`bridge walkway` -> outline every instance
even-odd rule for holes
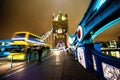
[[[42,62],[41,64],[37,64],[37,62],[32,63],[27,66],[22,68],[22,69],[17,70],[17,71],[10,74],[6,77],[5,76],[3,80],[99,80],[94,74],[86,70],[81,66],[83,65],[80,65],[78,61],[74,59],[74,56],[70,53],[66,53],[62,51],[63,52],[58,52],[60,53],[56,55],[53,53],[47,57],[43,59],[42,58]]]

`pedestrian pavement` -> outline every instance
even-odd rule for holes
[[[47,57],[43,59],[42,58],[42,62],[41,64],[37,64],[37,62],[32,63],[27,66],[22,68],[23,69],[17,70],[14,72],[3,78],[4,79],[0,78],[2,79],[0,80],[100,80],[95,76],[96,75],[90,72],[85,69],[84,68],[78,61],[74,59],[74,56],[70,53],[66,53],[62,51],[58,53],[57,54],[53,53]]]

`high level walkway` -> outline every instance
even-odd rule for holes
[[[74,59],[73,55],[69,53],[64,53],[63,51],[58,53],[61,53],[56,55],[53,53],[47,57],[43,59],[42,58],[42,63],[38,65],[37,62],[32,63],[21,69],[17,70],[16,71],[11,73],[11,74],[6,76],[3,80],[99,80],[95,75],[90,72],[86,70],[79,64],[77,60]]]

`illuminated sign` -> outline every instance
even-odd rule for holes
[[[85,59],[84,51],[83,48],[79,47],[77,49],[78,57],[78,61],[81,63],[84,68],[86,68]]]
[[[119,80],[120,78],[120,69],[116,68],[113,66],[103,63],[102,62],[104,76],[107,80]]]
[[[97,70],[96,63],[94,55],[92,55],[93,63],[94,69]]]
[[[78,26],[77,31],[77,38],[79,42],[82,38],[83,37],[83,33],[82,26]]]

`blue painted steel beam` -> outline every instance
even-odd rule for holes
[[[79,26],[80,24],[83,28],[84,32],[84,37],[82,41],[80,42],[85,42],[85,40],[91,40],[92,42],[91,37],[96,35],[96,34],[94,35],[95,31],[96,32],[107,24],[114,20],[115,20],[120,17],[119,15],[120,13],[119,14],[120,10],[120,5],[117,3],[120,3],[120,0],[115,0],[111,1],[106,1],[106,3],[104,3],[104,5],[100,8],[98,9],[100,10],[96,10],[94,9],[95,5],[95,2],[94,1],[90,1],[94,3],[90,3],[90,9],[89,7],[87,11],[91,11],[90,12],[86,12],[86,13],[83,19],[80,23]],[[106,29],[108,28],[103,28]],[[91,12],[92,11],[94,12]]]

